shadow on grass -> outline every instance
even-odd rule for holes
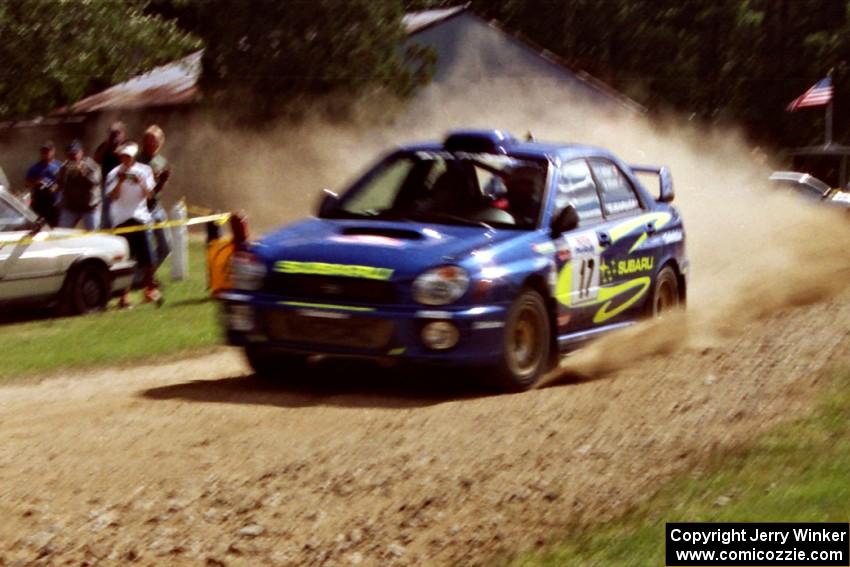
[[[106,308],[99,312],[84,315],[68,314],[61,313],[57,306],[26,302],[7,304],[0,304],[0,327],[8,325],[49,320],[93,316],[103,313],[117,311],[127,311],[118,307],[116,298],[112,298]],[[213,303],[215,299],[207,295],[202,295],[198,297],[193,297],[170,301],[168,295],[164,294],[164,302],[163,307],[172,308],[201,305]],[[133,308],[146,306],[151,304],[142,300],[140,293],[134,292],[131,298]]]
[[[180,400],[207,403],[249,404],[294,408],[314,406],[391,409],[424,407],[449,401],[475,398],[490,395],[469,372],[440,368],[380,367],[363,362],[319,361],[310,364],[295,375],[272,378],[245,375],[213,380],[199,380],[141,391],[141,396],[154,400]]]
[[[15,304],[13,305],[3,305],[0,309],[0,326],[11,325],[21,323],[61,318],[56,309],[41,305]]]
[[[212,297],[206,296],[186,299],[174,301],[169,301],[166,295],[165,301],[167,302],[164,304],[172,307],[187,306],[200,305],[216,301]]]

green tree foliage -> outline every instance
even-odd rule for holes
[[[797,145],[823,139],[823,112],[815,109],[786,114],[785,106],[832,69],[836,90],[835,117],[836,135],[850,136],[850,74],[850,2],[843,0],[623,0],[555,2],[551,0],[471,0],[473,8],[485,17],[494,18],[562,57],[575,66],[596,75],[654,110],[669,108],[709,121],[725,121],[743,124],[753,136],[777,145]],[[406,3],[409,10],[452,4],[443,0],[412,0]]]
[[[142,12],[143,3],[134,1],[96,0],[3,0],[0,4],[0,117],[7,119],[25,117],[45,113],[164,62],[169,61],[199,47],[198,41],[169,22]]]
[[[175,0],[170,3],[161,1],[160,9],[171,9],[186,26],[205,40],[206,46],[203,62],[202,88],[207,100],[232,108],[241,107],[254,117],[265,117],[294,106],[298,100],[314,100],[316,95],[340,95],[351,101],[377,88],[405,97],[430,78],[432,57],[427,52],[403,49],[402,6],[398,0],[243,0]]]

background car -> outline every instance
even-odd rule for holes
[[[0,304],[23,302],[57,305],[66,314],[82,314],[103,309],[113,295],[120,293],[131,285],[135,263],[130,259],[128,246],[124,238],[102,234],[86,234],[82,231],[69,229],[53,229],[46,227],[16,198],[7,192],[0,190]]]
[[[785,159],[790,165],[790,171],[808,173],[833,188],[844,188],[850,181],[850,147],[839,144],[830,143],[826,145],[820,145],[797,148],[784,152]]]
[[[821,180],[807,173],[784,171],[778,171],[771,174],[769,178],[777,187],[789,189],[806,198],[845,208],[850,208],[850,192],[831,187]]]
[[[312,354],[366,357],[467,367],[483,374],[507,391],[529,388],[563,353],[594,337],[685,303],[687,263],[683,220],[672,202],[673,183],[666,167],[630,167],[604,149],[578,145],[522,142],[503,132],[487,130],[453,132],[443,142],[409,146],[389,154],[340,196],[327,192],[316,217],[273,232],[233,256],[233,290],[221,295],[229,344],[242,346],[258,375],[276,376],[294,369]],[[640,184],[635,172],[654,174],[660,181],[660,196],[654,197]]]

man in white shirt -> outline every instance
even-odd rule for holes
[[[150,231],[140,228],[151,224],[151,216],[146,203],[153,193],[156,182],[151,167],[136,162],[135,158],[138,152],[138,145],[132,142],[127,142],[118,147],[116,152],[122,163],[110,171],[107,176],[105,190],[111,202],[110,212],[113,225],[118,229],[139,227],[134,231],[129,231],[121,235],[127,239],[132,254],[144,276],[143,283],[145,287],[144,297],[145,301],[154,301],[161,305],[162,296],[154,280],[154,266]],[[126,292],[119,303],[123,307],[129,306],[129,297]]]

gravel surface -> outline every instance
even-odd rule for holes
[[[0,390],[0,565],[57,564],[356,565],[487,564],[497,555],[540,545],[582,523],[603,521],[653,493],[671,475],[693,466],[712,451],[732,446],[809,407],[826,367],[850,362],[850,297],[845,293],[810,306],[752,320],[708,344],[700,341],[657,356],[637,351],[633,360],[592,380],[577,380],[567,367],[540,389],[517,395],[485,395],[463,385],[463,375],[433,376],[351,365],[317,365],[309,374],[278,385],[254,380],[237,352],[227,351],[179,362],[66,376]]]
[[[341,128],[307,122],[294,136],[289,123],[266,135],[193,127],[190,147],[204,148],[202,196],[226,195],[213,206],[251,210],[274,225],[305,212],[308,190],[339,180],[389,145],[417,138],[437,138],[456,124],[487,127],[497,124],[518,133],[532,129],[540,139],[574,138],[611,148],[630,163],[667,163],[674,173],[692,262],[688,316],[639,327],[600,341],[569,359],[536,390],[516,395],[484,395],[464,385],[464,375],[422,371],[415,375],[352,365],[320,366],[278,384],[257,384],[237,352],[225,351],[182,361],[73,374],[0,389],[0,565],[56,564],[61,565],[475,565],[564,536],[575,526],[604,521],[650,495],[671,476],[699,465],[711,452],[734,446],[810,407],[829,367],[850,364],[850,222],[765,186],[770,169],[754,162],[745,137],[694,122],[622,119],[578,106],[553,92],[511,91],[501,87],[463,96],[433,90],[410,125]],[[286,175],[269,200],[269,180],[279,179]]]

